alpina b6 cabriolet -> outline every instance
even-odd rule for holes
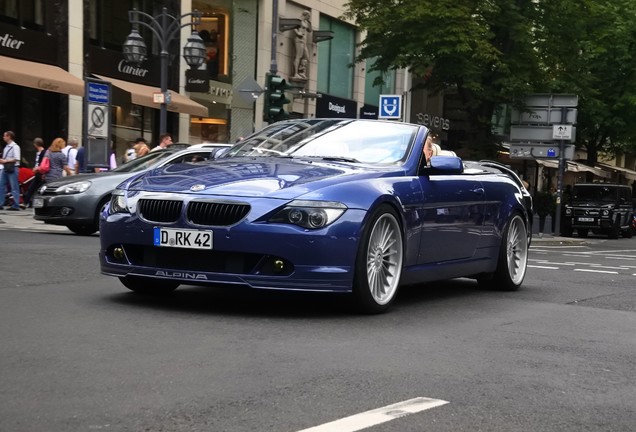
[[[184,285],[238,285],[261,289],[294,290],[346,293],[362,312],[375,313],[386,311],[394,300],[400,286],[463,277],[476,279],[478,283],[500,290],[517,290],[522,284],[526,271],[532,216],[532,200],[518,177],[506,167],[494,162],[469,162],[452,155],[426,158],[422,150],[429,131],[425,126],[390,121],[341,119],[301,119],[275,123],[241,141],[214,161],[168,165],[137,175],[119,185],[101,216],[101,273],[118,277],[124,286],[140,293],[165,293]]]

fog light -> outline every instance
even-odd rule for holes
[[[123,248],[119,247],[117,247],[113,249],[113,256],[118,260],[122,260],[124,257],[125,256]]]
[[[73,211],[72,208],[66,207],[62,207],[60,211],[61,215],[66,216],[70,215],[72,212]]]
[[[280,272],[283,271],[284,267],[284,263],[283,260],[280,260],[278,259],[274,261],[274,268],[276,272]]]

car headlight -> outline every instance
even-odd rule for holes
[[[57,188],[57,193],[62,194],[73,194],[80,193],[84,192],[90,188],[92,182],[86,181],[81,181],[79,182],[71,183]]]
[[[572,209],[568,207],[566,207],[565,212],[566,215],[570,216],[572,213]]]
[[[112,215],[118,213],[129,213],[127,202],[125,194],[125,191],[121,190],[114,190],[111,196],[111,198],[108,213]]]
[[[608,209],[603,209],[601,213],[603,217],[608,217],[610,212],[610,210]]]
[[[273,216],[269,222],[293,224],[308,229],[318,229],[329,225],[336,221],[348,208],[343,204],[338,202],[318,201],[295,200],[291,202]]]

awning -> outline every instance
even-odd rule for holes
[[[117,87],[131,94],[131,102],[135,104],[158,109],[160,105],[153,101],[153,94],[161,92],[160,88],[129,82],[105,76],[94,75],[103,80],[111,82],[113,86]],[[199,117],[208,117],[208,108],[195,102],[187,97],[171,90],[171,103],[166,106],[169,111],[193,115]]]
[[[636,171],[621,167],[620,167],[598,162],[597,164],[601,169],[609,171],[620,172],[625,178],[633,180],[636,180]]]
[[[580,163],[568,160],[567,162],[566,171],[573,172],[590,172],[597,176],[605,178],[611,178],[611,173],[597,167],[593,167]],[[559,169],[559,161],[551,159],[536,159],[537,164],[548,168]]]
[[[37,89],[71,95],[84,96],[85,88],[85,84],[83,80],[74,76],[67,71],[59,67],[41,63],[22,60],[10,57],[0,56],[0,82],[4,82]]]

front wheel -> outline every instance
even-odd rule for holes
[[[88,236],[93,234],[98,231],[95,228],[93,224],[88,224],[90,225],[67,225],[67,228],[74,233],[81,236]]]
[[[620,218],[617,216],[608,233],[608,238],[611,239],[618,239],[620,234]]]
[[[143,294],[152,294],[157,295],[166,294],[172,292],[180,285],[178,282],[145,278],[130,276],[125,277],[120,277],[119,280],[124,286],[132,291]]]
[[[527,229],[524,221],[519,214],[515,214],[508,223],[504,231],[496,269],[494,273],[480,276],[478,279],[480,285],[493,289],[504,291],[514,291],[519,289],[525,277],[527,267],[528,251]]]
[[[353,292],[356,307],[362,312],[372,314],[380,313],[386,311],[395,298],[400,281],[404,257],[403,244],[403,236],[396,212],[389,205],[383,205],[374,212],[364,230],[356,259]]]

